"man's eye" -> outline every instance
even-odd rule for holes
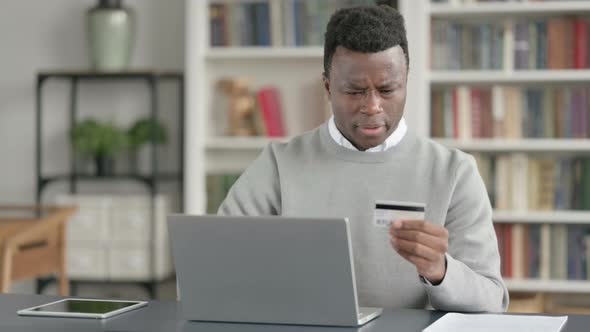
[[[381,93],[384,94],[390,94],[394,92],[396,90],[391,89],[387,89],[385,90],[381,90]]]
[[[356,95],[361,95],[365,92],[361,91],[348,91],[347,94],[349,95],[358,96]]]

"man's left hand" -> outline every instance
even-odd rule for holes
[[[416,266],[418,274],[428,279],[432,284],[436,285],[441,283],[446,273],[446,261],[445,254],[448,249],[448,233],[447,229],[441,226],[430,223],[424,220],[397,220],[389,227],[390,242],[395,251],[411,263]]]

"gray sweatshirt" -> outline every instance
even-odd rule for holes
[[[364,152],[351,150],[337,144],[330,138],[327,123],[286,143],[271,143],[245,171],[231,189],[217,213],[227,215],[278,215],[304,217],[349,217],[359,305],[390,308],[429,308],[451,311],[505,311],[508,304],[508,292],[500,274],[500,258],[492,222],[492,211],[485,187],[472,157],[457,150],[450,150],[430,140],[417,137],[409,131],[399,144],[383,152]],[[441,284],[434,286],[421,282],[414,266],[396,253],[390,245],[387,229],[373,226],[373,216],[376,200],[410,201],[426,203],[425,220],[444,226],[449,230],[449,244],[446,275]]]

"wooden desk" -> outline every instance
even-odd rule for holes
[[[54,273],[58,273],[59,295],[69,295],[69,286],[66,269],[65,248],[66,222],[77,209],[70,207],[32,207],[14,206],[12,207],[0,207],[0,292],[5,293],[9,291],[12,282],[23,279],[41,277]]]

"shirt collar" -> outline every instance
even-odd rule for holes
[[[379,145],[364,151],[369,152],[381,152],[386,150],[395,146],[402,140],[405,135],[407,131],[407,126],[404,118],[402,117],[397,127],[383,143]],[[335,142],[340,145],[349,149],[359,151],[356,147],[345,138],[336,126],[333,114],[329,120],[328,127],[330,135]]]

